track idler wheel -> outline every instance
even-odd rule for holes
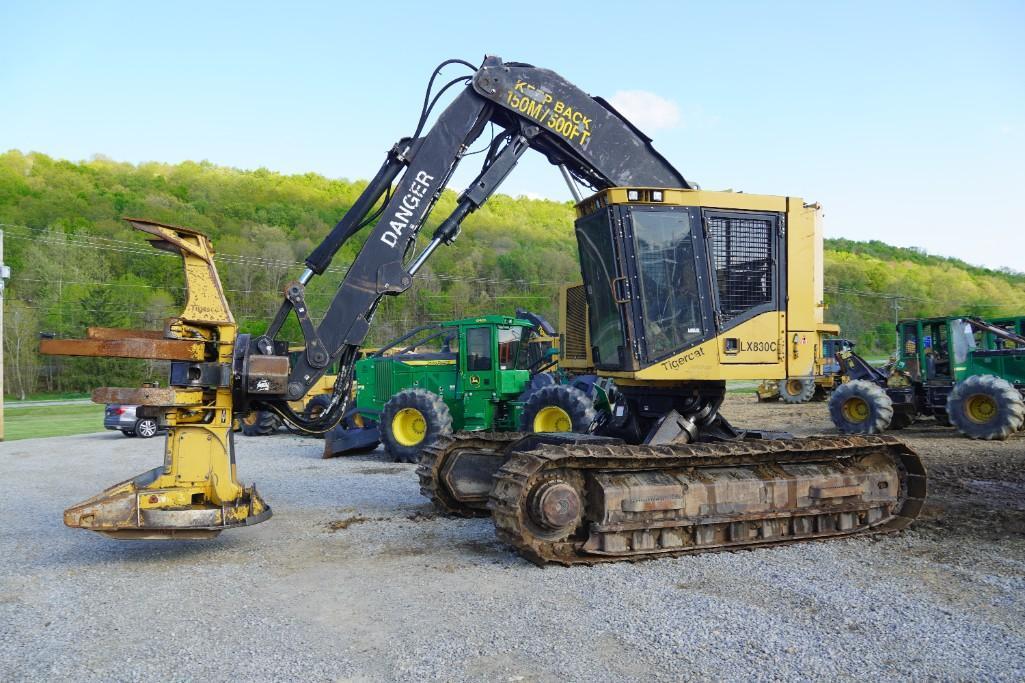
[[[582,516],[583,506],[579,493],[572,485],[561,480],[554,480],[541,483],[530,495],[529,504],[529,514],[533,521],[542,528],[563,538],[572,533],[576,528]]]

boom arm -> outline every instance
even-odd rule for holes
[[[286,288],[286,298],[266,334],[253,342],[252,354],[274,354],[276,336],[290,312],[296,312],[307,346],[290,371],[285,398],[260,400],[294,422],[303,422],[284,403],[302,397],[335,359],[340,360],[339,382],[328,417],[306,428],[326,427],[343,412],[356,351],[365,339],[381,296],[400,294],[411,286],[413,276],[440,244],[454,242],[463,220],[494,193],[525,151],[532,147],[574,178],[596,190],[614,186],[693,187],[651,145],[651,141],[603,100],[591,97],[552,71],[488,57],[424,136],[403,139],[391,149],[384,164],[350,210],[306,260],[307,270]],[[460,196],[455,210],[443,220],[422,252],[410,260],[419,232],[463,156],[489,123],[503,129],[491,143],[480,174]],[[304,288],[313,276],[324,272],[344,241],[380,216],[340,285],[321,324],[314,329],[304,298]],[[371,213],[383,196],[385,202],[379,213]],[[393,193],[391,184],[402,173]],[[430,109],[425,106],[421,126]]]

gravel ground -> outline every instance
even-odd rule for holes
[[[412,466],[388,463],[382,454],[321,461],[320,442],[285,436],[238,439],[239,475],[256,483],[276,512],[271,522],[224,534],[212,541],[121,543],[61,526],[61,509],[113,483],[159,464],[163,440],[128,440],[115,432],[0,444],[0,680],[424,680],[501,680],[862,679],[1021,680],[1025,667],[1025,438],[997,444],[971,442],[939,427],[917,426],[902,433],[930,467],[930,500],[922,519],[912,530],[896,535],[605,566],[537,569],[497,544],[488,519],[460,520],[435,516],[419,495]],[[790,429],[802,435],[830,431],[824,405],[760,405],[746,396],[730,398],[726,411],[736,424]]]

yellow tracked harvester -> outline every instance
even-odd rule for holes
[[[817,206],[795,198],[700,190],[656,152],[648,138],[602,99],[589,96],[551,71],[488,56],[479,68],[455,59],[440,65],[473,69],[468,84],[428,128],[432,105],[424,107],[413,136],[400,139],[350,210],[306,260],[307,270],[286,286],[281,307],[263,336],[238,334],[220,290],[208,241],[191,230],[133,220],[159,246],[182,254],[190,293],[186,310],[160,333],[94,330],[89,340],[44,342],[43,352],[171,360],[169,390],[99,390],[96,399],[141,403],[168,426],[165,465],[68,510],[68,525],[125,537],[189,537],[262,521],[271,513],[255,491],[237,483],[230,429],[233,411],[269,410],[312,434],[328,430],[344,416],[351,393],[353,367],[382,297],[403,294],[432,253],[455,240],[463,219],[486,201],[529,148],[559,167],[577,199],[575,228],[583,284],[567,292],[560,358],[562,368],[590,368],[598,377],[589,395],[569,384],[543,388],[553,424],[587,424],[582,433],[519,434],[459,433],[439,439],[420,455],[421,490],[444,511],[462,515],[492,514],[499,537],[535,563],[583,564],[847,536],[903,528],[919,514],[927,490],[921,461],[906,445],[887,436],[793,439],[790,435],[734,428],[720,412],[727,381],[812,376],[816,356],[814,340],[822,326],[822,240]],[[498,130],[477,176],[419,252],[416,238],[461,159],[490,123]],[[319,324],[314,324],[304,294],[309,280],[325,271],[344,242],[366,227],[368,234]],[[488,392],[484,370],[499,347],[484,325],[472,348],[457,361],[476,391]],[[288,405],[307,394],[336,362],[339,370],[329,402],[316,417],[298,414]],[[303,351],[293,358],[278,333],[293,314],[304,336]],[[578,195],[581,184],[594,190],[587,199]]]

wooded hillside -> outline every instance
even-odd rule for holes
[[[6,292],[5,327],[6,390],[12,394],[90,389],[102,375],[104,383],[129,386],[158,371],[142,362],[39,358],[33,350],[40,331],[67,337],[81,336],[88,325],[159,327],[163,318],[178,311],[183,293],[178,258],[152,249],[121,219],[128,215],[197,228],[212,236],[219,256],[218,267],[230,302],[244,331],[261,332],[277,307],[284,283],[301,273],[303,260],[366,186],[364,182],[328,179],[315,174],[283,175],[265,170],[241,171],[204,162],[126,164],[99,158],[81,164],[12,151],[0,155],[0,218],[5,234],[5,259],[13,273]],[[488,312],[511,312],[519,305],[556,319],[558,284],[579,280],[570,204],[499,196],[469,218],[455,246],[438,250],[406,296],[387,299],[375,320],[374,340],[380,341],[422,322]],[[1011,314],[1023,310],[1025,274],[992,271],[915,250],[844,240],[826,241],[827,316],[868,351],[883,351],[891,347],[894,296],[902,318],[964,311],[984,315]],[[324,311],[360,239],[345,246],[326,276],[314,279],[308,297],[314,312]],[[447,191],[433,215],[443,217],[455,204],[455,194]]]

